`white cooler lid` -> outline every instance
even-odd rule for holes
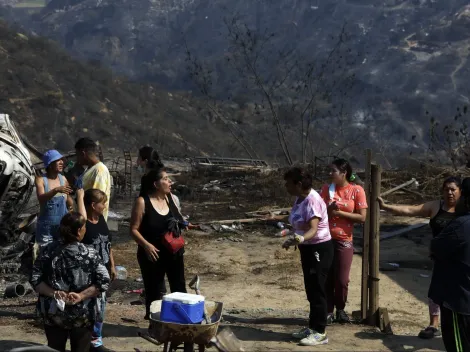
[[[200,295],[185,293],[177,292],[173,292],[175,293],[168,294],[164,296],[163,297],[163,301],[172,302],[177,302],[190,305],[199,303],[200,302],[205,300],[205,297]]]

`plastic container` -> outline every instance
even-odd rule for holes
[[[288,235],[289,233],[290,235],[291,230],[287,229],[285,229],[281,231],[275,234],[277,235],[274,236],[279,237],[284,237]]]
[[[200,295],[190,294],[186,293],[174,292],[163,297],[160,317],[161,321],[182,324],[199,324],[202,322],[204,313],[204,297]]]
[[[115,267],[116,271],[116,279],[121,280],[126,280],[127,278],[127,270],[122,266],[117,266]]]

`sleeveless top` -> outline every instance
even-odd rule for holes
[[[139,232],[143,235],[144,239],[153,245],[159,250],[165,247],[162,244],[162,239],[164,235],[168,230],[168,221],[171,217],[171,211],[168,211],[168,214],[164,215],[159,214],[156,210],[152,204],[148,195],[144,195],[143,197],[145,204],[145,211],[140,227]]]
[[[456,214],[445,211],[442,207],[443,203],[441,202],[439,210],[437,214],[432,218],[430,220],[429,224],[431,228],[432,232],[432,236],[435,237],[447,226],[447,224],[456,218]]]
[[[63,216],[68,212],[66,204],[67,195],[60,193],[58,193],[40,207],[40,213],[37,221],[36,236],[36,242],[40,245],[44,245],[58,239],[60,222]],[[48,179],[46,175],[43,175],[44,188],[46,193],[50,191]],[[59,174],[60,187],[65,185],[65,181],[63,176]]]

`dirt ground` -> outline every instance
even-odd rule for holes
[[[431,271],[427,252],[431,235],[427,226],[406,235],[381,241],[381,261],[401,264],[397,271],[386,271],[380,273],[380,306],[388,308],[394,334],[386,335],[373,328],[357,324],[345,325],[333,325],[327,328],[330,344],[316,348],[299,346],[290,338],[290,334],[307,323],[308,305],[304,291],[298,251],[286,251],[281,249],[282,240],[273,236],[279,230],[269,225],[251,225],[236,233],[228,232],[190,232],[185,235],[187,241],[185,259],[187,281],[195,274],[200,274],[202,294],[208,299],[224,302],[224,313],[221,328],[230,327],[242,342],[246,351],[301,351],[305,350],[354,351],[433,351],[444,350],[441,339],[421,340],[415,336],[428,323],[427,294]],[[104,331],[106,346],[116,351],[160,351],[163,347],[152,345],[136,335],[140,331],[145,332],[144,309],[138,293],[125,293],[129,290],[141,288],[140,274],[136,258],[136,246],[129,236],[128,221],[123,221],[114,237],[115,264],[125,266],[128,271],[128,282],[115,282],[109,300]],[[34,318],[35,295],[31,294],[20,299],[0,300],[0,351],[29,344],[44,344],[45,339],[41,326]],[[233,195],[229,197],[190,197],[182,202],[185,213],[191,214],[193,220],[207,221],[213,218],[242,218],[245,211],[257,209],[262,203],[255,198]],[[350,313],[359,309],[360,299],[361,255],[354,255],[347,311]],[[407,223],[409,219],[384,217],[384,223]],[[121,214],[128,215],[129,207],[122,205],[116,208]]]

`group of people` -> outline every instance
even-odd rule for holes
[[[111,246],[111,235],[106,222],[111,191],[111,176],[106,166],[99,160],[97,144],[89,138],[82,138],[75,144],[76,156],[76,169],[81,170],[76,176],[68,179],[64,176],[64,158],[57,150],[48,150],[43,157],[45,174],[36,178],[36,190],[40,208],[37,224],[33,258],[34,262],[30,282],[39,295],[37,312],[43,320],[48,346],[58,351],[65,351],[67,341],[70,337],[71,351],[107,351],[102,342],[102,327],[106,302],[106,292],[116,274]],[[75,193],[76,205],[72,197]]]
[[[43,157],[45,174],[36,178],[37,197],[40,205],[33,256],[34,261],[31,279],[31,283],[39,295],[37,311],[43,320],[49,347],[64,352],[69,338],[72,352],[109,351],[103,344],[102,331],[106,302],[106,292],[116,276],[116,272],[111,244],[112,238],[107,223],[112,180],[108,168],[99,160],[97,143],[88,138],[82,138],[75,144],[76,156],[76,165],[64,175],[64,158],[57,150],[48,150]],[[149,319],[151,303],[166,294],[165,279],[167,274],[171,292],[186,292],[183,259],[184,247],[174,251],[163,245],[162,238],[168,231],[170,224],[179,223],[182,228],[191,227],[181,215],[179,199],[171,193],[171,181],[156,150],[147,146],[140,148],[137,163],[142,175],[140,193],[132,210],[131,235],[138,245],[137,258],[141,271],[145,289],[146,305],[145,319]]]
[[[353,181],[352,168],[345,159],[336,159],[330,166],[331,184],[324,185],[318,194],[312,187],[312,176],[303,168],[292,168],[284,176],[285,186],[289,194],[296,197],[294,204],[288,217],[275,217],[276,220],[288,220],[292,226],[294,234],[283,243],[283,248],[299,247],[305,288],[310,307],[309,326],[293,334],[294,338],[300,340],[300,345],[313,346],[329,343],[325,327],[335,321],[347,324],[350,320],[344,309],[347,301],[349,278],[354,249],[352,243],[354,223],[362,223],[366,220],[368,206],[364,189]],[[442,188],[442,199],[415,206],[405,205],[388,205],[381,197],[370,201],[378,201],[380,208],[397,215],[426,217],[430,219],[430,225],[433,237],[429,256],[435,261],[429,295],[430,325],[422,330],[418,336],[427,339],[442,335],[445,346],[447,351],[470,351],[470,177],[462,181],[457,177],[449,177],[444,182]],[[439,313],[441,317],[441,329],[439,329]],[[336,307],[336,317],[332,314]]]
[[[106,303],[106,293],[115,274],[111,235],[106,223],[110,197],[111,177],[105,165],[99,160],[97,145],[91,139],[83,138],[76,143],[78,174],[68,179],[62,175],[64,167],[63,157],[56,151],[48,151],[44,156],[45,175],[36,179],[37,196],[41,206],[37,225],[34,264],[31,283],[39,294],[37,309],[44,321],[48,345],[59,351],[65,351],[66,340],[70,338],[72,351],[106,351],[102,341],[102,327]],[[290,221],[294,234],[281,245],[287,249],[295,245],[299,248],[306,292],[310,306],[309,325],[292,335],[301,345],[314,346],[329,343],[325,328],[333,322],[349,323],[350,319],[345,310],[354,251],[353,242],[354,223],[365,223],[368,205],[365,192],[355,176],[349,163],[343,159],[335,159],[330,166],[331,183],[324,185],[319,194],[314,190],[312,176],[306,169],[293,168],[284,174],[285,186],[289,194],[296,197],[289,217],[274,217],[281,221]],[[385,204],[382,198],[377,199],[381,208],[398,215],[429,217],[433,237],[430,254],[435,263],[429,295],[430,325],[418,334],[423,338],[431,338],[442,334],[447,351],[470,351],[470,178],[461,183],[457,177],[445,179],[442,190],[444,199],[415,206]],[[151,303],[162,298],[166,292],[165,279],[166,274],[171,292],[186,292],[184,269],[184,245],[169,244],[167,236],[175,227],[194,228],[182,216],[179,198],[171,193],[172,182],[156,150],[150,147],[144,147],[139,150],[138,167],[142,174],[140,193],[133,206],[129,233],[137,244],[137,260],[141,270],[145,292],[145,319],[149,319]],[[439,314],[441,314],[441,331],[439,327]],[[72,197],[75,193],[76,205]]]

